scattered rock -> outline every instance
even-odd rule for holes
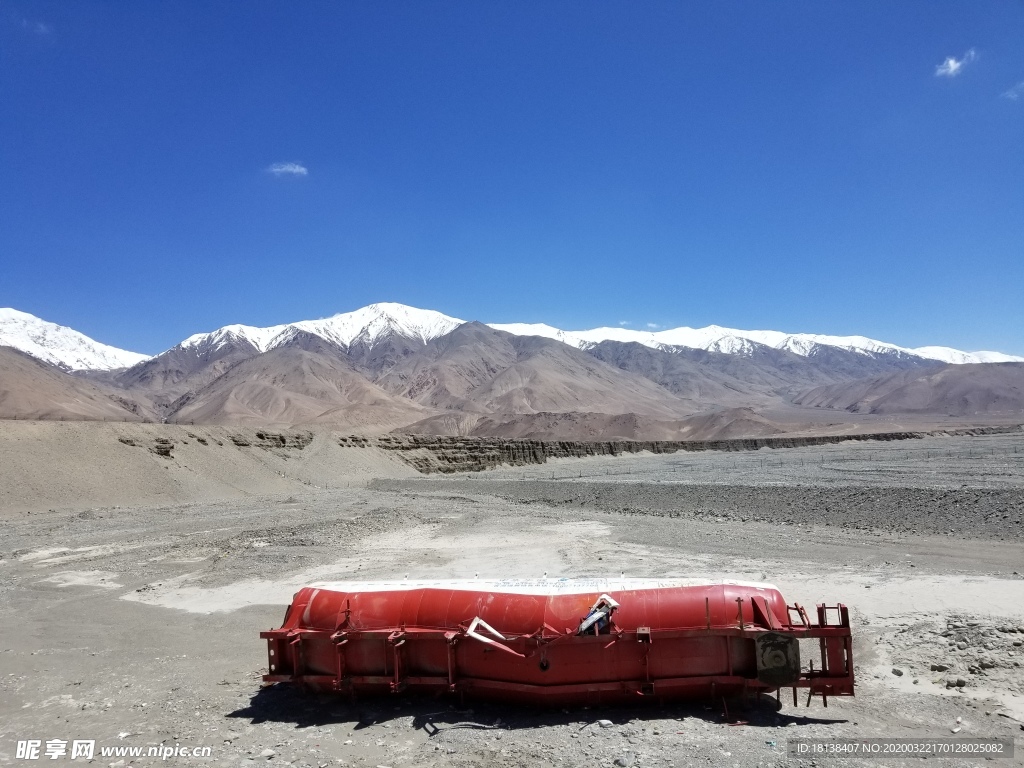
[[[153,445],[149,449],[153,454],[166,458],[172,458],[172,451],[174,447],[174,442],[167,438],[155,438]]]

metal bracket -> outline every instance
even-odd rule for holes
[[[525,658],[525,655],[517,652],[491,638],[488,638],[476,631],[478,626],[482,628],[495,637],[503,641],[508,640],[504,636],[477,616],[473,620],[465,632],[466,636],[470,637],[495,647],[519,658]]]

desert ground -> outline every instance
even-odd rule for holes
[[[93,739],[100,746],[174,745],[212,748],[210,757],[170,757],[166,763],[229,766],[673,766],[813,766],[829,761],[788,757],[786,741],[794,738],[995,737],[1017,741],[1017,756],[1007,760],[932,759],[937,765],[1024,765],[1024,434],[853,443],[807,448],[552,460],[538,465],[442,476],[418,474],[396,456],[373,448],[327,449],[318,438],[299,452],[258,445],[237,446],[214,427],[180,432],[171,457],[151,450],[162,426],[30,424],[0,429],[0,606],[0,761],[28,765],[15,754],[19,739]],[[857,696],[796,707],[786,695],[726,714],[716,701],[601,709],[537,710],[444,698],[390,697],[355,701],[260,684],[267,660],[259,632],[278,625],[293,592],[307,582],[324,579],[537,577],[554,576],[684,576],[771,581],[792,603],[847,603],[853,619]],[[95,766],[154,765],[160,758],[100,757]],[[860,760],[857,765],[920,765],[920,760]]]

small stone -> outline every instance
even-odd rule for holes
[[[968,648],[968,644],[966,642],[962,641],[956,644],[956,648],[959,650],[965,650]]]
[[[930,670],[938,672],[944,672],[949,670],[949,666],[944,664],[936,663],[930,664]]]
[[[606,719],[602,719],[597,721],[598,725],[602,728],[608,728],[613,726],[613,722]]]
[[[275,750],[269,748],[265,748],[260,752],[260,756],[268,758],[275,756],[276,754]]]
[[[951,729],[951,733],[959,733],[962,729],[960,726],[956,727]]]
[[[624,757],[619,757],[614,760],[614,764],[620,768],[624,768],[629,765],[629,761]]]
[[[967,681],[965,679],[961,678],[957,678],[956,683],[956,687],[964,687],[967,685]]]
[[[904,672],[900,669],[895,667],[891,669],[891,673],[896,676],[899,677],[903,676]]]

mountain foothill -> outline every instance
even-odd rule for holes
[[[700,440],[792,434],[895,431],[931,425],[1019,423],[1024,421],[1024,361],[995,353],[919,352],[856,337],[829,337],[699,329],[686,336],[560,331],[544,326],[489,326],[395,304],[378,304],[332,318],[264,328],[234,325],[192,337],[153,357],[129,354],[15,310],[0,310],[0,419],[135,421],[280,427],[319,426],[355,434],[398,433],[541,439],[606,440]]]

